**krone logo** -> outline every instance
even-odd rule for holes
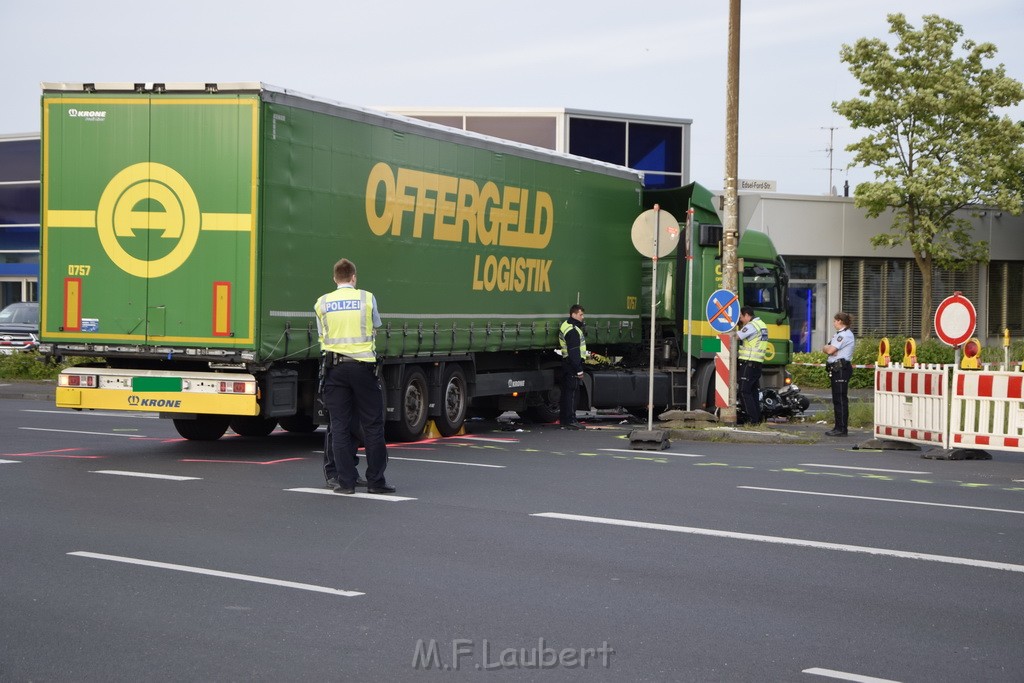
[[[124,168],[111,179],[101,194],[95,211],[49,210],[46,215],[48,228],[95,228],[102,246],[111,261],[125,272],[140,278],[156,278],[169,274],[184,264],[195,249],[201,231],[252,231],[252,214],[201,212],[195,192],[185,178],[173,168],[157,162],[140,162]],[[134,256],[125,249],[121,240],[134,237],[139,230],[152,230],[158,239],[177,241],[170,248],[155,250],[166,255],[149,260]]]
[[[139,396],[135,395],[136,394],[132,394],[128,396],[127,401],[130,406],[136,406],[139,404],[140,400]]]
[[[174,271],[185,262],[193,250],[199,236],[201,217],[196,196],[187,181],[174,169],[159,163],[144,162],[129,166],[113,177],[102,194],[97,209],[97,227],[100,241],[107,254],[122,270],[138,277],[159,277]],[[138,229],[161,230],[163,239],[178,239],[177,245],[166,255],[151,262],[131,256],[120,244],[118,237],[132,237]],[[146,200],[153,200],[163,207],[163,212],[139,211],[135,207]]]

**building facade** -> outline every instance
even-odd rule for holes
[[[40,151],[38,134],[0,135],[0,307],[16,302],[38,300],[40,215]]]
[[[841,197],[743,193],[738,197],[740,230],[758,230],[769,235],[790,268],[790,298],[794,347],[800,351],[819,349],[832,334],[831,317],[840,310],[853,314],[855,331],[864,336],[907,335],[922,338],[922,279],[908,245],[893,249],[872,247],[870,237],[889,231],[892,212],[871,220],[855,206],[853,197]],[[958,290],[972,301],[977,311],[976,336],[989,345],[1001,341],[1005,328],[1015,337],[1024,336],[1024,218],[989,209],[959,213],[971,224],[974,238],[989,244],[990,261],[986,264],[973,264],[960,271],[934,270],[932,276],[932,307]]]
[[[551,109],[417,108],[381,107],[386,111],[446,126],[645,171],[645,186],[655,188],[671,188],[684,186],[690,182],[690,132],[693,120],[573,109]]]

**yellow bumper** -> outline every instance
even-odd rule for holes
[[[151,392],[141,393],[127,390],[68,387],[57,387],[56,392],[56,406],[64,408],[122,411],[194,414],[216,414],[254,416],[261,412],[256,395],[244,394],[192,394],[181,392]]]

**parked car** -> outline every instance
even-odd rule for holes
[[[9,355],[16,352],[35,350],[38,346],[39,330],[39,302],[21,302],[8,305],[0,313],[0,354]]]

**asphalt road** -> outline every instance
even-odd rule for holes
[[[1024,456],[998,452],[992,461],[926,461],[913,452],[849,451],[849,444],[779,445],[677,442],[664,452],[631,451],[626,428],[609,421],[600,429],[569,433],[545,425],[507,432],[494,423],[474,422],[468,437],[392,447],[387,479],[399,489],[394,497],[338,496],[321,487],[321,435],[274,434],[264,439],[226,438],[214,443],[183,442],[168,422],[142,415],[59,412],[47,401],[0,399],[0,680],[120,681],[125,680],[424,680],[494,676],[524,680],[693,681],[813,681],[858,676],[899,681],[1024,681]]]

